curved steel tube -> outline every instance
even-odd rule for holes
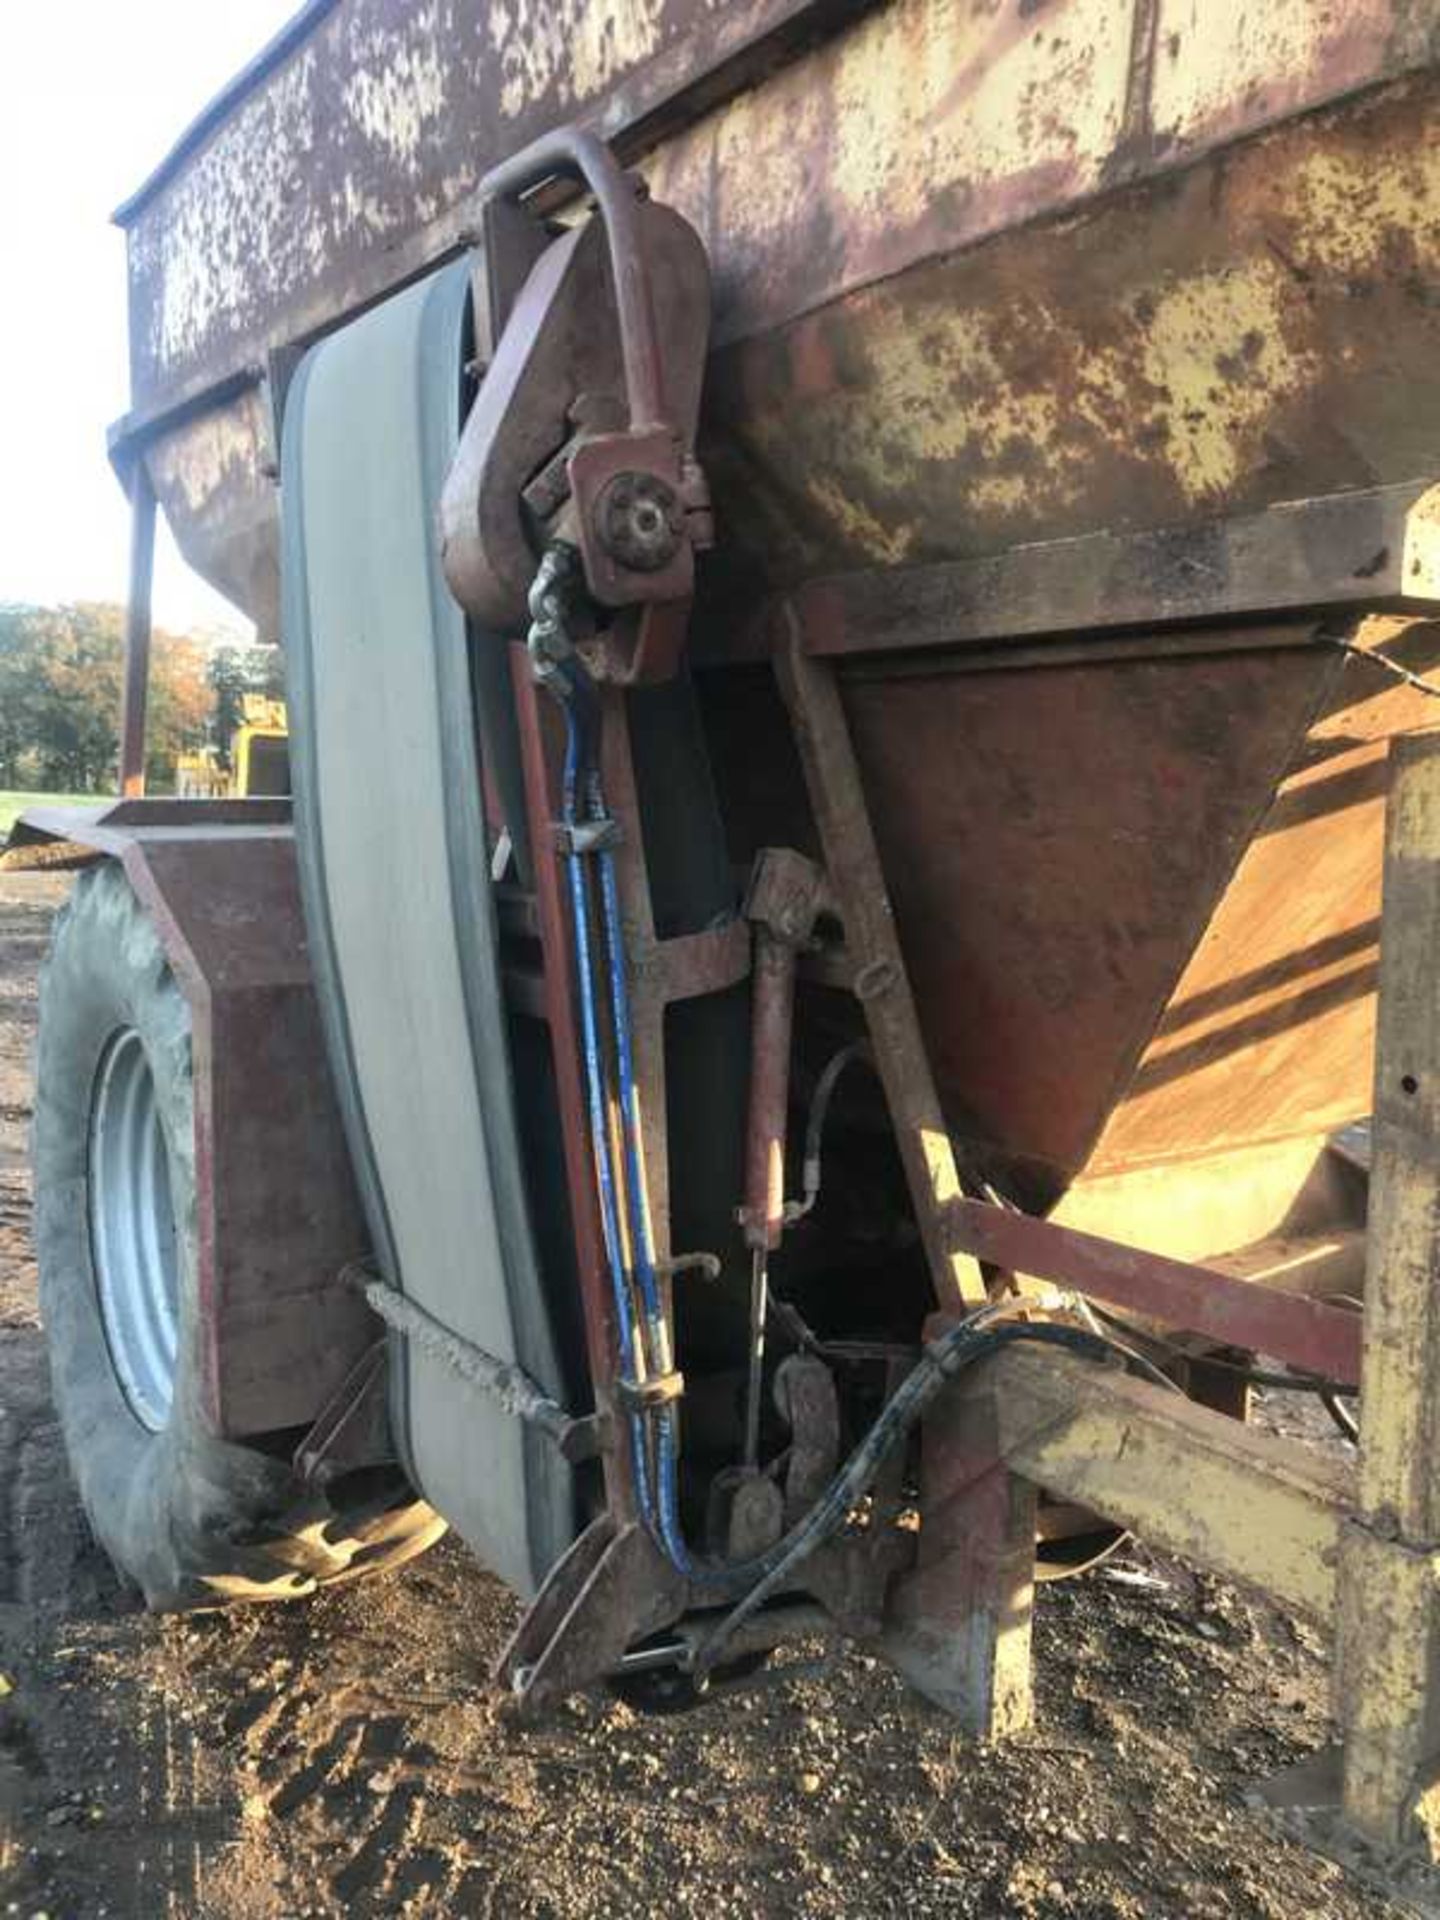
[[[592,134],[571,125],[544,135],[489,171],[478,184],[479,204],[502,199],[517,200],[525,193],[557,175],[577,174],[594,196],[606,229],[614,285],[631,429],[647,429],[665,424],[663,383],[635,192],[607,145]]]

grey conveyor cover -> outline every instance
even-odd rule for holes
[[[288,391],[283,436],[284,637],[291,700],[297,836],[312,957],[351,1149],[384,1277],[448,1327],[525,1370],[562,1399],[561,1367],[527,1207],[489,873],[465,621],[439,573],[434,508],[460,425],[469,272],[463,260],[396,296],[310,350]],[[575,1534],[570,1468],[540,1436],[469,1391],[444,1365],[397,1339],[391,1369],[394,1424],[415,1483],[493,1571],[526,1596]]]

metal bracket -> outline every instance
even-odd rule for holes
[[[700,239],[676,213],[648,203],[643,184],[625,174],[602,141],[578,128],[561,128],[488,173],[480,185],[481,230],[507,261],[529,267],[517,291],[514,273],[489,273],[478,290],[488,310],[477,317],[477,333],[494,343],[445,488],[441,506],[444,572],[454,594],[476,621],[499,633],[517,628],[540,548],[562,538],[579,550],[590,600],[614,615],[591,645],[597,676],[623,683],[663,680],[677,670],[693,589],[695,552],[711,539],[708,491],[693,449],[709,323],[708,268]],[[522,204],[523,197],[557,176],[578,176],[595,197],[592,221],[550,235]]]

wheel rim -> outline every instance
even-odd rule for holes
[[[178,1335],[175,1231],[166,1147],[157,1107],[154,1081],[139,1033],[127,1027],[111,1037],[101,1062],[92,1098],[87,1199],[92,1256],[104,1330],[118,1380],[133,1413],[150,1430],[159,1431],[167,1421],[173,1397]]]

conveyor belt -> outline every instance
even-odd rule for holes
[[[564,1398],[555,1337],[539,1271],[522,1177],[485,841],[465,624],[439,573],[434,534],[436,501],[459,427],[468,275],[463,261],[387,302],[309,352],[289,392],[283,437],[284,617],[293,731],[297,832],[312,953],[352,1152],[384,1277],[447,1326],[498,1357],[517,1360],[550,1394]],[[415,1482],[497,1575],[528,1595],[574,1535],[569,1468],[534,1432],[477,1399],[440,1363],[401,1342],[393,1370],[395,1419]]]

